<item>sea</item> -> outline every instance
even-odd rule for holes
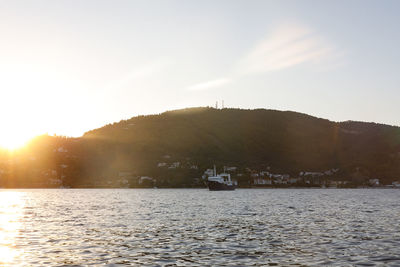
[[[0,266],[222,266],[400,266],[400,190],[396,189],[238,189],[234,191],[211,192],[206,189],[28,189],[24,190],[0,190]]]

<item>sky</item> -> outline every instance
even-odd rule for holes
[[[177,1],[168,0],[118,1],[85,0],[81,1],[45,0],[29,1],[0,1],[0,146],[11,147],[19,145],[32,137],[44,133],[79,137],[86,131],[138,115],[155,114],[174,109],[202,106],[213,106],[224,99],[225,107],[253,109],[260,108],[296,111],[336,121],[356,120],[382,123],[400,126],[400,30],[400,1],[342,0],[310,1],[304,0],[248,1],[227,0]]]

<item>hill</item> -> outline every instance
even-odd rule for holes
[[[396,180],[400,177],[400,128],[381,124],[358,122],[334,122],[295,112],[259,109],[255,110],[200,108],[190,108],[181,110],[170,111],[157,115],[139,116],[87,132],[80,138],[65,138],[44,136],[33,142],[21,154],[22,158],[32,155],[41,155],[35,161],[36,167],[39,160],[43,166],[52,165],[48,169],[64,172],[63,183],[73,186],[79,184],[92,184],[101,180],[114,180],[125,176],[133,178],[142,176],[157,177],[165,186],[187,186],[196,182],[205,170],[215,164],[219,166],[234,166],[244,173],[250,170],[268,170],[275,173],[285,173],[295,177],[301,172],[322,172],[333,169],[340,169],[340,175],[356,179],[378,178],[387,183]],[[69,152],[57,151],[61,147]],[[69,167],[60,168],[61,163]]]

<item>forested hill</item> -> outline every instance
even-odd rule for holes
[[[349,177],[379,178],[383,181],[397,181],[400,177],[400,128],[381,124],[357,122],[334,122],[294,112],[259,109],[255,110],[200,108],[189,108],[181,110],[170,111],[157,115],[139,116],[87,132],[80,138],[69,138],[46,136],[39,137],[23,150],[13,155],[0,154],[0,182],[19,185],[26,184],[26,179],[37,185],[47,177],[57,177],[62,179],[62,183],[67,185],[92,184],[101,180],[118,179],[122,173],[128,174],[132,177],[149,176],[168,181],[169,185],[176,186],[188,184],[187,177],[201,177],[205,169],[215,164],[219,167],[232,166],[249,173],[253,170],[268,170],[275,173],[285,173],[295,177],[301,172],[321,172],[332,169],[339,169],[342,176]]]
[[[337,168],[351,171],[354,167],[366,169],[373,176],[400,176],[400,128],[396,127],[372,123],[354,122],[337,123],[294,112],[259,109],[255,110],[200,108],[191,108],[166,112],[159,115],[141,116],[109,125],[86,133],[83,139],[96,144],[102,144],[110,149],[104,150],[100,146],[94,147],[96,154],[113,153],[110,159],[120,160],[128,166],[154,164],[162,160],[162,156],[169,155],[177,160],[190,159],[193,163],[203,166],[210,166],[214,163],[220,164],[245,166],[255,168],[267,165],[278,171],[293,173],[306,170],[316,171]]]

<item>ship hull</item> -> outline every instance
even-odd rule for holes
[[[233,185],[229,185],[212,181],[208,181],[208,187],[210,191],[231,191],[235,190],[235,186]]]

